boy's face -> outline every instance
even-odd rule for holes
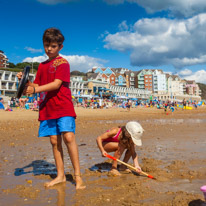
[[[46,53],[49,58],[49,59],[53,59],[57,57],[59,53],[59,52],[63,47],[62,43],[60,46],[57,42],[49,42],[51,43],[47,42],[44,42],[44,48]]]

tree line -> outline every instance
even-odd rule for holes
[[[9,62],[9,66],[8,67],[15,70],[16,69],[22,69],[26,67],[26,66],[30,66],[32,70],[33,67],[33,71],[35,74],[37,70],[40,63],[39,62],[35,62],[31,63],[32,62],[27,62],[19,63],[15,64],[11,62]]]

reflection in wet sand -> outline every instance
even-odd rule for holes
[[[54,190],[58,191],[57,192],[57,206],[66,206],[65,204],[66,188],[66,182],[58,184],[57,184],[49,188],[49,189]]]

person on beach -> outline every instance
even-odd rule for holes
[[[76,189],[84,189],[83,183],[80,172],[79,156],[77,144],[75,138],[75,120],[76,116],[72,100],[71,92],[69,88],[70,78],[70,66],[66,59],[59,56],[59,52],[63,47],[64,37],[61,32],[61,31],[55,28],[48,28],[43,35],[43,43],[45,51],[49,59],[40,64],[33,84],[29,81],[25,90],[24,93],[28,95],[38,93],[40,93],[39,108],[39,119],[40,123],[39,130],[39,137],[50,137],[50,141],[52,148],[57,170],[57,177],[50,182],[46,183],[45,186],[49,187],[62,182],[66,182],[66,177],[64,171],[63,151],[62,144],[62,138],[67,148],[74,170],[74,175],[76,182]],[[22,73],[18,73],[17,76],[20,80]]]
[[[0,109],[4,110],[5,109],[4,104],[3,106],[4,101],[2,97],[0,97]]]
[[[129,160],[131,156],[132,157],[134,164],[134,166],[137,170],[137,172],[141,172],[141,167],[139,166],[137,153],[135,151],[135,145],[140,146],[142,145],[141,137],[144,131],[142,127],[139,123],[134,121],[130,121],[124,126],[111,128],[111,129],[101,135],[97,137],[96,141],[100,151],[103,157],[106,157],[107,153],[114,152],[114,157],[118,159],[122,156],[123,153],[126,149],[126,152],[123,160],[126,164]],[[115,175],[120,175],[119,171],[117,169],[117,161],[113,161],[111,170],[110,172]],[[121,165],[119,169],[121,171],[123,171],[127,169],[125,165]]]
[[[182,105],[183,103],[183,109],[186,109],[186,101],[184,97],[183,101]]]

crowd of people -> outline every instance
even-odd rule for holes
[[[24,96],[20,97],[22,98],[11,97],[8,101],[7,104],[5,103],[3,98],[1,96],[0,99],[0,109],[2,109],[6,111],[13,111],[14,108],[26,109],[29,110],[29,109],[34,111],[38,111],[39,108],[38,103],[38,97],[37,99],[32,97]]]
[[[179,108],[182,109],[187,109],[188,107],[192,108],[196,108],[199,106],[198,105],[196,101],[191,101],[183,99],[181,102],[174,101],[150,100],[143,100],[121,99],[113,99],[103,98],[105,99],[97,98],[93,98],[89,99],[85,98],[73,98],[72,101],[73,101],[74,107],[81,107],[87,109],[103,109],[116,108],[120,108],[127,109],[127,111],[130,111],[130,108],[143,107],[155,107],[158,109],[162,109],[166,112],[170,111],[173,112]],[[2,97],[0,99],[0,109],[3,109],[7,111],[12,111],[13,108],[29,109],[34,111],[38,111],[39,107],[38,102],[39,97],[33,97],[23,96],[20,98],[12,97],[8,100],[7,105],[5,108],[5,103]]]
[[[183,109],[187,109],[188,107],[197,108],[198,106],[197,102],[195,101],[191,101],[183,99],[182,101],[172,101],[166,100],[168,101],[156,100],[142,100],[122,99],[111,99],[103,98],[105,99],[97,98],[88,99],[86,98],[73,98],[73,102],[75,107],[82,107],[88,109],[100,109],[117,108],[121,108],[126,109],[130,112],[130,108],[143,107],[155,107],[158,109],[163,109],[166,111],[164,112],[170,111],[175,112],[173,111],[179,109],[177,108]]]

